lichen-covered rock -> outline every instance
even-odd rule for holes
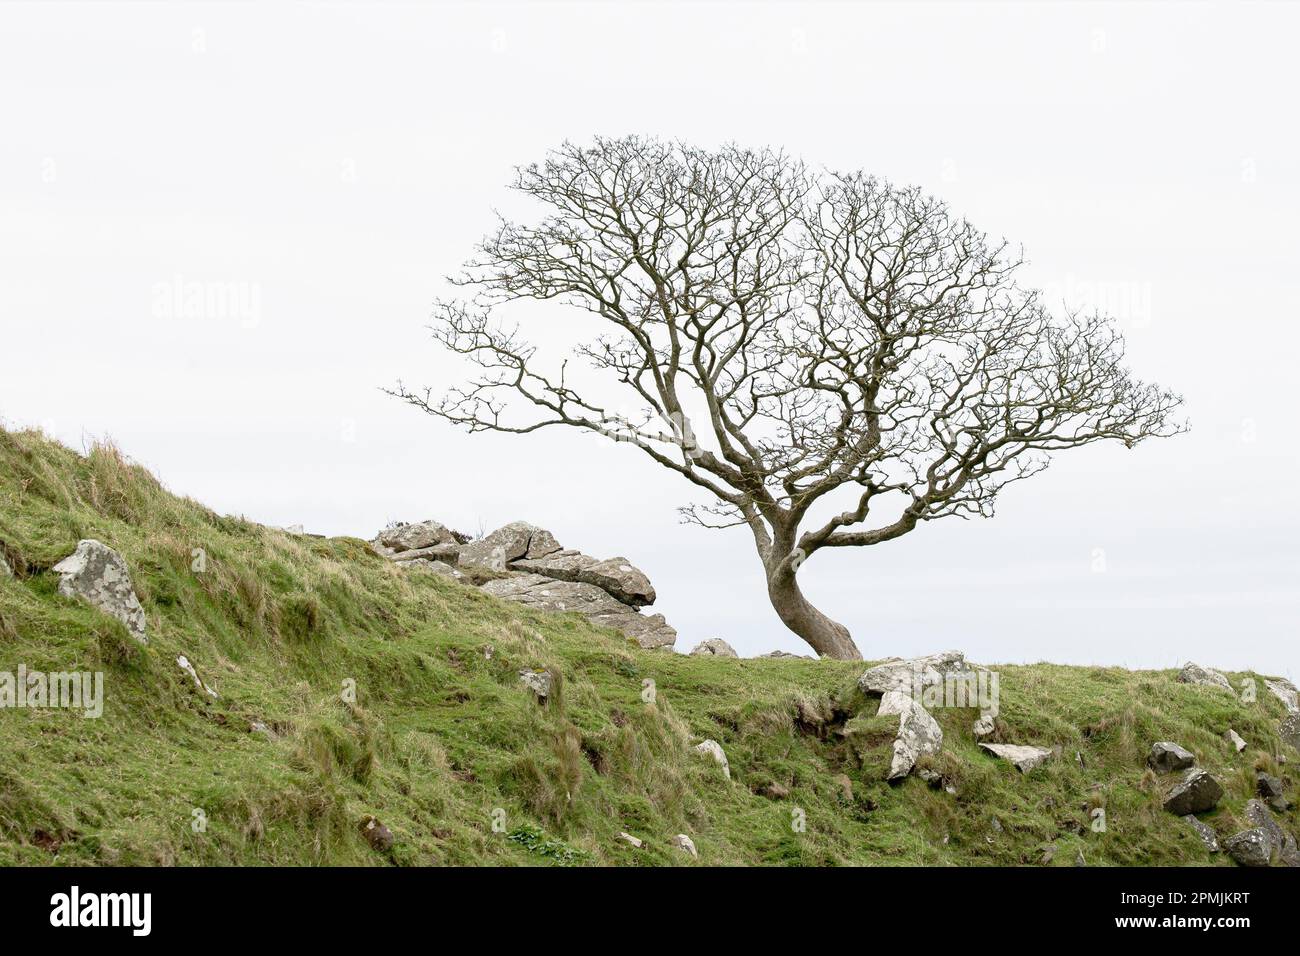
[[[549,671],[536,669],[524,669],[519,671],[519,681],[534,693],[538,700],[544,702],[548,700],[553,691],[553,677]]]
[[[1182,770],[1192,767],[1195,763],[1194,755],[1177,744],[1168,741],[1154,743],[1148,758],[1148,764],[1159,773],[1168,773]]]
[[[689,653],[693,656],[711,656],[733,658],[738,658],[737,652],[724,640],[717,638],[711,638],[703,641]]]
[[[121,621],[135,638],[142,643],[147,643],[145,614],[132,585],[126,562],[118,552],[96,540],[84,539],[79,542],[74,553],[56,564],[53,570],[60,575],[59,592],[67,596],[81,598]]]
[[[397,563],[407,563],[424,560],[436,560],[452,565],[459,563],[461,545],[454,543],[444,543],[387,555],[391,560]]]
[[[671,843],[673,846],[686,852],[694,858],[698,858],[698,853],[695,845],[692,839],[686,834],[678,834],[672,838]]]
[[[455,544],[457,540],[453,531],[432,519],[414,523],[394,523],[382,530],[376,538],[376,543],[383,547],[399,553],[422,549],[441,544]]]
[[[982,713],[973,725],[972,730],[973,735],[977,738],[989,736],[995,731],[995,719],[991,713]]]
[[[1028,745],[994,744],[980,743],[980,747],[1000,758],[1009,761],[1022,773],[1028,773],[1045,763],[1054,755],[1054,750]]]
[[[911,695],[919,682],[925,686],[943,683],[948,676],[973,674],[975,670],[966,661],[962,652],[952,650],[913,659],[892,661],[869,668],[857,681],[864,693],[879,696],[894,690]]]
[[[1216,687],[1233,693],[1232,685],[1226,676],[1219,672],[1202,666],[1193,662],[1187,662],[1176,678],[1179,682],[1197,685]]]
[[[557,580],[586,583],[599,587],[624,604],[636,607],[654,604],[656,594],[647,576],[623,557],[598,560],[575,550],[560,550],[538,558],[523,558],[510,563],[513,569],[544,576]]]
[[[1235,730],[1230,728],[1223,735],[1225,741],[1239,753],[1246,749],[1247,743]]]
[[[1300,694],[1291,682],[1283,679],[1265,680],[1265,686],[1271,693],[1281,701],[1288,712],[1292,714],[1300,713]]]
[[[460,548],[460,561],[461,566],[478,567],[498,572],[505,572],[509,564],[532,553],[536,557],[543,557],[539,552],[553,543],[558,544],[549,533],[527,522],[518,521],[505,525],[480,540],[469,542]],[[533,548],[533,539],[538,538],[538,546]]]
[[[721,766],[724,775],[729,781],[731,778],[728,759],[720,744],[716,740],[707,739],[693,747],[694,752],[711,758]]]
[[[1190,813],[1182,818],[1191,826],[1204,846],[1211,854],[1218,853],[1220,848],[1215,830],[1204,823]]]
[[[1233,835],[1223,840],[1223,849],[1240,865],[1251,867],[1268,867],[1271,861],[1271,841],[1266,831],[1262,828],[1252,828]]]
[[[615,628],[636,641],[641,647],[649,649],[672,646],[676,639],[676,632],[660,614],[645,615],[617,600],[599,587],[585,583],[556,581],[539,575],[520,574],[488,581],[481,588],[485,593],[541,610],[578,612],[595,623]]]
[[[1204,812],[1214,808],[1223,796],[1222,787],[1214,777],[1205,770],[1193,768],[1187,771],[1166,797],[1164,804],[1166,810],[1179,816]]]
[[[1245,814],[1246,820],[1254,827],[1263,830],[1267,837],[1270,860],[1275,860],[1283,866],[1294,867],[1300,866],[1300,849],[1294,836],[1279,824],[1262,801],[1257,799],[1251,799],[1246,803]]]
[[[1284,785],[1278,777],[1262,772],[1256,774],[1257,786],[1257,791],[1262,799],[1266,801],[1268,805],[1279,812],[1286,812],[1290,807],[1290,802],[1286,797]]]
[[[893,754],[886,780],[897,780],[907,776],[921,756],[937,754],[942,746],[943,738],[942,729],[930,714],[908,694],[900,691],[888,691],[882,697],[877,716],[897,715],[899,719],[899,728],[893,744]]]

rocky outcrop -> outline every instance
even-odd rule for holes
[[[1164,802],[1164,809],[1179,816],[1205,812],[1215,807],[1223,795],[1223,789],[1216,779],[1204,769],[1190,769],[1169,793]]]
[[[431,520],[412,524],[398,523],[386,528],[371,543],[377,552],[404,567],[424,569],[465,583],[480,583],[485,593],[541,610],[582,613],[595,623],[619,630],[645,648],[670,647],[676,641],[676,632],[661,615],[643,615],[639,609],[653,603],[657,595],[647,576],[623,556],[600,560],[573,549],[564,549],[551,532],[523,521],[512,522],[476,541]],[[490,579],[482,582],[483,572],[490,572]]]
[[[1265,687],[1282,702],[1289,714],[1300,713],[1300,694],[1291,682],[1283,679],[1275,679],[1271,680],[1265,679]]]
[[[1219,672],[1202,666],[1193,662],[1187,662],[1176,678],[1179,682],[1197,685],[1216,687],[1233,693],[1232,685],[1226,676]]]
[[[1154,743],[1148,758],[1148,764],[1159,773],[1169,773],[1186,769],[1192,767],[1195,763],[1194,755],[1177,744],[1168,741]]]
[[[1246,804],[1245,817],[1251,827],[1223,840],[1223,847],[1240,865],[1254,867],[1269,866],[1275,862],[1280,865],[1291,867],[1300,866],[1300,849],[1294,836],[1282,828],[1272,816],[1267,806],[1259,800],[1253,799]]]
[[[121,621],[134,638],[147,645],[145,613],[133,588],[126,562],[118,552],[96,540],[84,539],[79,542],[74,553],[56,564],[53,570],[60,575],[59,592],[66,596],[81,598]]]
[[[1028,745],[994,744],[980,743],[979,747],[1000,758],[1009,761],[1022,773],[1028,773],[1047,762],[1054,754],[1054,750]]]
[[[958,651],[946,651],[937,654],[906,660],[889,661],[870,668],[859,678],[858,684],[862,691],[870,695],[882,695],[891,691],[897,691],[911,695],[918,684],[925,686],[942,685],[949,677],[973,675],[977,670],[965,661],[964,654]]]
[[[692,748],[694,752],[711,758],[721,766],[725,778],[730,780],[731,776],[728,759],[720,744],[716,741],[711,739],[707,739]]]
[[[710,656],[734,658],[738,658],[737,652],[724,640],[717,638],[711,638],[701,642],[690,652],[690,656]]]
[[[893,781],[906,777],[913,769],[917,761],[923,756],[936,754],[940,751],[943,740],[942,729],[930,714],[907,693],[900,691],[888,691],[882,697],[877,716],[899,715],[898,733],[893,743],[893,755],[886,779]]]

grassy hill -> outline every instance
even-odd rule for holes
[[[1040,864],[1053,844],[1052,865],[1146,864],[1233,865],[1224,855],[1210,856],[1187,823],[1161,809],[1161,779],[1144,766],[1152,741],[1177,740],[1221,779],[1227,796],[1205,820],[1226,836],[1248,826],[1240,817],[1259,768],[1292,781],[1297,763],[1278,764],[1276,728],[1283,707],[1264,691],[1252,705],[1220,691],[1177,683],[1173,673],[1048,665],[1000,667],[1002,708],[995,740],[1061,747],[1061,756],[1026,776],[979,750],[971,735],[974,710],[935,710],[946,740],[937,762],[956,794],[911,777],[895,787],[882,782],[897,718],[874,717],[876,703],[855,691],[862,664],[788,659],[732,660],[647,651],[576,616],[532,613],[431,573],[401,569],[374,554],[361,539],[291,536],[174,496],[108,444],[80,455],[33,432],[0,432],[0,545],[17,575],[0,578],[0,670],[103,671],[106,702],[98,720],[60,709],[0,709],[0,864],[590,864],[601,865]],[[139,646],[113,618],[59,593],[52,567],[84,538],[96,538],[124,554],[148,619],[149,646]],[[517,678],[524,667],[552,668],[561,692],[541,707]],[[719,740],[731,761],[732,781],[689,747],[705,736]],[[393,831],[391,849],[374,850],[358,827],[371,814]],[[175,661],[183,653],[220,697],[205,695]],[[1220,736],[1230,725],[1250,744],[1239,756]],[[699,861],[669,843],[679,832],[692,836]],[[1105,832],[1089,829],[1094,807],[1106,809]],[[622,830],[646,841],[639,850],[618,839]],[[355,704],[340,695],[346,681],[355,681]],[[645,680],[654,681],[655,701],[642,699]]]

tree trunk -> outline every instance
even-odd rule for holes
[[[861,660],[862,656],[845,627],[824,615],[805,598],[798,586],[795,574],[788,566],[768,575],[768,590],[771,604],[783,622],[817,652],[819,656],[842,660]]]

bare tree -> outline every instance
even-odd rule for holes
[[[514,189],[541,202],[546,213],[531,225],[503,220],[454,283],[475,291],[468,301],[439,302],[431,331],[442,345],[477,362],[481,375],[441,397],[398,385],[391,394],[468,430],[527,433],[552,425],[567,425],[630,443],[709,494],[707,503],[683,508],[687,519],[710,527],[747,526],[753,534],[773,607],[784,623],[824,657],[860,659],[848,630],[816,609],[800,591],[797,575],[805,560],[822,549],[882,544],[938,517],[990,515],[1001,488],[1045,469],[1050,452],[1113,438],[1128,445],[1179,431],[1177,395],[1134,379],[1123,365],[1123,341],[1108,318],[1051,315],[1037,294],[1014,283],[1020,259],[932,198],[860,173],[814,173],[782,153],[728,146],[713,152],[638,137],[562,146],[542,163],[518,169]],[[494,309],[518,299],[552,300],[587,311],[602,333],[572,349],[621,394],[619,415],[574,382],[565,364],[543,369],[533,347],[494,319]]]

